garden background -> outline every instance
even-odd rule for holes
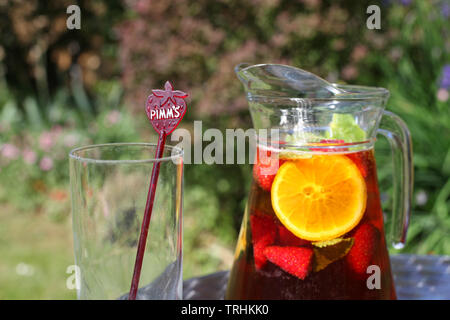
[[[193,120],[203,120],[203,128],[251,128],[251,122],[243,90],[232,70],[240,62],[258,63],[271,62],[294,65],[315,73],[331,81],[385,87],[392,93],[387,108],[402,117],[411,129],[414,152],[415,185],[413,209],[407,245],[403,252],[421,254],[450,254],[450,74],[449,1],[384,0],[377,3],[381,9],[381,30],[368,30],[366,8],[375,1],[287,0],[185,0],[166,1],[96,0],[73,1],[57,0],[0,0],[0,299],[74,299],[75,292],[66,288],[66,268],[73,263],[68,166],[68,152],[72,147],[95,143],[138,141],[156,141],[142,110],[150,88],[161,88],[169,78],[177,89],[189,92],[188,111],[182,123],[183,128],[193,130]],[[202,165],[185,165],[184,214],[184,278],[229,268],[251,177],[250,165]],[[381,138],[376,147],[380,186],[386,212],[390,211],[391,173],[390,155],[387,142]],[[68,30],[66,8],[73,3],[81,7],[81,30]]]

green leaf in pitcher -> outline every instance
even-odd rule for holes
[[[358,125],[352,115],[348,114],[337,114],[335,113],[330,123],[330,131],[326,132],[326,135],[328,139],[344,140],[346,142],[353,142],[364,141],[366,138],[365,132]]]

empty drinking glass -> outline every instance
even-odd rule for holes
[[[161,162],[160,171],[148,235],[137,299],[182,299],[182,207],[183,185],[183,151],[178,147],[165,146],[162,158],[155,159],[156,144],[147,143],[117,143],[82,147],[72,150],[69,155],[70,161],[70,177],[72,204],[75,262],[78,273],[78,299],[126,299],[130,289],[140,232],[153,165],[157,162]]]

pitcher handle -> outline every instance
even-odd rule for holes
[[[412,144],[409,130],[403,120],[392,112],[384,111],[383,116],[381,120],[380,127],[377,132],[381,134],[387,138],[391,147],[393,163],[393,195],[392,218],[391,228],[389,231],[390,240],[394,249],[400,249],[404,247],[406,241],[407,231],[409,224],[412,204],[413,178]]]

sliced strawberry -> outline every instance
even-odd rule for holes
[[[308,275],[312,268],[313,254],[313,250],[309,248],[301,247],[289,247],[273,246],[269,246],[264,249],[264,254],[268,260],[281,268],[282,270],[303,280]]]
[[[275,177],[276,173],[281,165],[285,162],[285,160],[279,159],[277,154],[272,152],[268,150],[262,150],[258,147],[257,150],[256,161],[253,167],[253,176],[260,186],[266,191],[270,191],[273,181]]]
[[[285,227],[283,225],[279,225],[278,228],[278,242],[280,245],[287,246],[306,246],[310,245],[310,242],[306,240],[299,238],[296,236]]]
[[[368,176],[370,169],[371,161],[370,156],[370,152],[366,151],[364,152],[360,152],[347,154],[348,159],[349,158],[356,164],[360,171],[363,177],[365,178]]]
[[[320,143],[329,144],[341,144],[345,142],[344,140],[340,139],[324,139],[320,140]]]
[[[267,260],[262,251],[268,246],[274,243],[276,236],[276,226],[272,218],[268,217],[268,216],[252,214],[250,217],[250,223],[252,235],[253,252],[255,264],[256,269],[261,269],[266,264]]]
[[[334,139],[323,139],[318,142],[321,144],[323,144],[323,146],[328,146],[326,145],[333,146],[345,143],[345,141],[344,140]],[[328,151],[331,151],[325,148],[310,148],[311,151],[330,152]]]
[[[357,227],[353,234],[354,242],[352,247],[346,256],[347,263],[351,270],[358,274],[366,274],[367,267],[371,264],[374,255],[376,251],[380,236],[379,230],[369,223],[365,223]]]

